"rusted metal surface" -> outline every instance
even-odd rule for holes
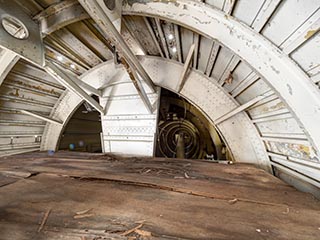
[[[84,9],[80,5],[77,0],[68,0],[52,5],[44,10],[36,16],[34,18],[39,21],[41,26],[41,30],[44,35],[48,35],[64,27],[77,21],[80,21],[89,18],[89,16]]]
[[[126,63],[125,59],[121,59],[121,61],[127,72],[133,84],[142,100],[145,106],[151,115],[153,112],[153,107],[144,88],[143,87],[142,83],[139,78],[139,77],[135,72],[135,71],[131,69],[127,62]]]
[[[91,1],[81,0],[80,2],[82,6],[86,9],[89,14],[95,21],[100,27],[105,34],[111,34],[113,44],[116,46],[118,51],[120,51],[123,56],[129,64],[131,68],[138,72],[143,79],[152,90],[155,91],[153,83],[148,74],[140,64],[136,57],[129,48],[127,44],[122,37],[112,21],[107,14],[96,1]]]
[[[5,48],[10,50],[29,61],[33,62],[41,66],[44,65],[44,54],[42,40],[39,29],[38,25],[27,15],[21,6],[14,1],[2,1],[1,4],[0,13],[2,24],[0,24],[0,45]],[[21,25],[19,31],[23,28],[27,31],[26,36],[22,39],[13,36],[4,28],[3,19],[7,18],[9,17],[13,17],[17,20],[14,20]]]

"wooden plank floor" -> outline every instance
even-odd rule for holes
[[[250,165],[243,164],[227,165],[195,160],[156,159],[140,158],[124,158],[94,154],[61,152],[49,157],[44,153],[34,153],[0,159],[0,239],[12,240],[31,239],[75,239],[79,240],[106,239],[316,239],[320,239],[320,203],[313,196],[298,191],[272,176]]]

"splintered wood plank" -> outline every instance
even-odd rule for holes
[[[79,154],[79,159],[77,159],[77,153],[71,153],[69,157],[66,152],[56,153],[53,157],[48,157],[43,153],[26,155],[22,158],[19,156],[0,160],[0,169],[6,168],[34,173],[51,173],[89,179],[99,179],[111,181],[117,180],[154,186],[159,186],[162,188],[172,188],[178,191],[191,192],[196,195],[205,194],[213,198],[233,199],[236,198],[243,201],[259,202],[262,204],[276,204],[318,208],[319,202],[309,195],[300,192],[267,173],[251,165],[245,164],[227,165],[214,163],[206,161],[196,160],[141,158],[126,158],[107,155],[91,155],[83,153]],[[189,178],[185,178],[186,174]]]
[[[224,165],[201,160],[140,158],[127,158],[110,155],[60,152],[51,157],[44,153],[34,153],[0,159],[0,173],[9,173],[13,176],[19,177],[17,181],[0,188],[0,239],[97,239],[101,238],[110,239],[190,239],[319,239],[320,229],[320,205],[318,200],[307,194],[299,192],[271,175],[248,164]],[[43,220],[49,209],[50,211],[43,224]],[[41,232],[37,230],[42,225]],[[147,237],[140,234],[152,235]]]
[[[306,208],[298,209],[294,207],[287,208],[282,206],[267,206],[246,202],[230,202],[225,200],[194,196],[189,194],[129,185],[117,182],[92,181],[84,179],[75,179],[53,175],[41,174],[28,179],[25,179],[0,189],[1,198],[0,203],[0,228],[5,239],[59,239],[63,237],[74,239],[82,237],[105,237],[109,239],[125,239],[122,235],[139,226],[139,230],[150,232],[155,239],[277,239],[318,239],[320,212]],[[90,209],[91,216],[75,220],[74,215],[86,209]],[[51,211],[41,232],[37,232],[44,214],[49,208]],[[139,236],[134,231],[129,233],[126,237]],[[7,230],[15,229],[14,233]],[[113,234],[119,238],[112,238]]]

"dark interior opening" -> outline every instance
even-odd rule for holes
[[[220,137],[216,138],[214,143],[212,139],[213,132],[217,134],[205,116],[195,107],[183,98],[168,90],[162,88],[159,114],[159,118],[156,148],[156,157],[178,158],[201,159],[226,159],[225,152],[225,146]]]
[[[101,141],[100,135],[102,131],[101,120],[100,113],[97,111],[86,102],[79,106],[69,121],[65,128],[60,140],[59,150],[65,150],[87,152],[93,152],[97,153],[102,152]],[[93,96],[98,102],[98,97]]]

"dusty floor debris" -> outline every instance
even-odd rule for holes
[[[93,154],[70,154],[62,152],[49,157],[44,153],[36,153],[0,159],[0,172],[0,239],[13,239],[17,240],[32,239],[87,239],[197,239],[319,239],[320,215],[320,205],[318,200],[307,194],[302,193],[285,184],[278,179],[250,165],[244,164],[227,165],[198,160],[157,159],[153,158],[119,158]],[[19,177],[12,180],[13,174],[8,175],[9,182],[3,172],[19,172]],[[43,216],[40,222],[38,216]]]

